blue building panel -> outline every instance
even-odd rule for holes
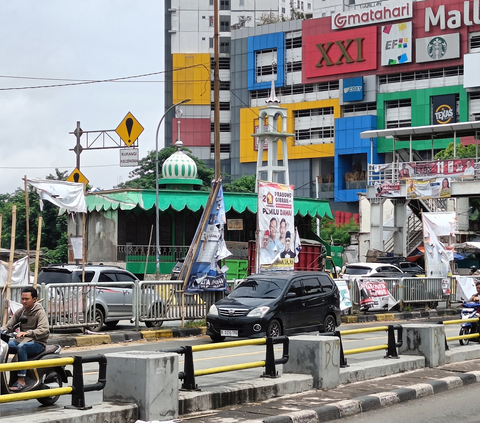
[[[275,87],[283,87],[285,83],[285,46],[284,33],[280,31],[279,33],[267,34],[250,37],[248,39],[248,90],[270,89],[271,85],[271,81],[260,82],[256,82],[255,61],[255,53],[263,50],[276,49],[277,53],[277,77],[275,83]]]
[[[350,172],[358,171],[358,167],[361,166],[361,173],[366,175],[367,171],[366,167],[368,163],[384,163],[383,154],[377,154],[376,149],[376,139],[374,140],[373,157],[371,157],[371,143],[369,139],[360,139],[360,133],[364,131],[377,129],[377,116],[367,115],[365,116],[360,116],[341,118],[335,119],[335,155],[334,159],[335,175],[334,194],[335,202],[358,202],[358,192],[366,192],[366,188],[361,188],[362,182],[358,180],[358,184],[351,189],[349,185],[356,185],[346,182],[346,175]]]

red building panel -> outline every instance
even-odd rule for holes
[[[209,119],[182,118],[180,121],[180,139],[186,147],[190,146],[195,147],[210,147],[210,139],[211,127]],[[178,132],[177,119],[174,119],[172,126],[172,137],[173,142],[174,144],[178,137]]]

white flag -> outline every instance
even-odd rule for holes
[[[55,180],[27,179],[27,183],[33,186],[40,197],[40,210],[43,211],[43,201],[45,200],[49,201],[59,207],[65,209],[69,212],[79,212],[86,213],[87,209],[84,191],[84,183],[79,183]]]
[[[296,252],[294,261],[295,263],[299,262],[299,254],[302,248],[301,243],[300,237],[298,233],[298,229],[296,226],[295,231],[295,250]]]

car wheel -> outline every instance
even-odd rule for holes
[[[159,328],[163,325],[163,321],[161,320],[157,321],[146,321],[145,324],[147,328]]]
[[[224,341],[226,337],[218,335],[210,335],[211,340],[214,342],[222,342]]]
[[[436,309],[438,305],[438,302],[432,301],[427,303],[428,308],[432,309]]]
[[[115,320],[117,321],[113,321],[105,322],[106,326],[107,326],[111,328],[115,327],[119,322],[119,320]]]
[[[471,332],[471,327],[461,327],[459,334],[460,336],[470,334]],[[459,341],[460,345],[468,345],[470,341],[470,339],[460,339]]]
[[[54,370],[46,375],[44,386],[45,389],[52,388],[62,388],[63,384],[61,376]],[[55,395],[57,396],[52,396],[37,398],[37,401],[46,406],[52,405],[59,399],[60,395]]]
[[[93,332],[99,332],[102,328],[104,324],[104,316],[102,310],[96,307],[95,312],[95,322],[97,323],[87,326],[87,329]]]
[[[282,328],[281,323],[276,319],[274,319],[269,322],[268,327],[266,333],[267,337],[274,338],[272,337],[277,337],[282,335]]]
[[[323,332],[334,332],[336,327],[336,323],[335,319],[333,315],[330,314],[326,316],[323,325]]]

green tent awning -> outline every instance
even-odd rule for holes
[[[156,194],[155,190],[111,190],[109,191],[99,191],[87,194],[86,197],[87,206],[89,211],[105,211],[121,209],[122,210],[131,210],[139,207],[145,210],[149,210],[155,207],[156,201]],[[159,193],[159,210],[164,211],[170,208],[170,207],[177,211],[187,208],[193,211],[199,211],[206,203],[209,193],[208,191],[191,191],[161,190]],[[296,197],[294,199],[295,214],[299,214],[303,216],[309,215],[313,217],[328,217],[333,218],[330,206],[328,200]],[[224,193],[224,197],[225,207],[227,212],[232,209],[240,213],[244,212],[247,208],[252,213],[257,213],[257,194],[251,193]]]

